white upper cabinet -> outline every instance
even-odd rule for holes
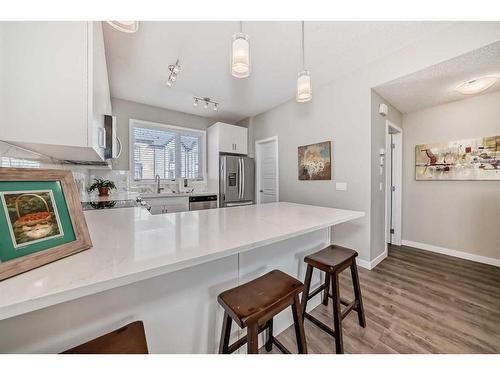
[[[0,49],[1,53],[0,72],[0,139],[60,159],[88,161],[103,161],[104,139],[104,114],[111,114],[111,104],[101,22],[4,22],[0,29]]]
[[[237,126],[219,122],[210,127],[208,131],[209,137],[215,138],[215,142],[209,142],[217,148],[214,152],[221,153],[219,152],[227,153],[242,154],[246,155],[248,150],[248,128]],[[212,153],[212,150],[208,151]]]

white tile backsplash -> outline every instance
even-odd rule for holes
[[[155,191],[156,186],[154,182],[146,183],[138,183],[131,180],[131,176],[128,170],[94,169],[96,167],[80,165],[72,165],[61,162],[58,160],[32,152],[4,142],[0,141],[0,167],[35,168],[60,169],[72,171],[78,189],[82,197],[86,196],[86,191],[95,178],[106,179],[113,181],[117,187],[116,192],[121,193],[132,191],[133,192],[149,193]],[[205,181],[191,181],[190,185],[196,193],[206,191],[207,186]],[[173,181],[161,182],[161,187],[166,188],[165,192],[173,191],[177,191],[177,182]]]

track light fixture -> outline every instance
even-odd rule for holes
[[[203,102],[203,109],[207,109],[211,106],[213,106],[213,111],[217,112],[219,109],[220,103],[212,100],[211,98],[207,97],[201,97],[193,96],[194,101],[193,102],[193,107],[197,107],[200,102]]]
[[[169,65],[168,68],[170,73],[167,81],[166,84],[168,87],[172,87],[175,82],[177,81],[178,75],[180,73],[181,69],[181,67],[179,63],[179,59],[177,59],[175,64],[173,65]]]

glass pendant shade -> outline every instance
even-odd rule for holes
[[[236,33],[233,37],[232,49],[231,62],[231,73],[233,77],[240,78],[247,78],[250,74],[250,54],[248,36],[243,33]]]
[[[312,92],[311,79],[309,71],[303,69],[298,75],[297,81],[297,85],[296,102],[309,102],[312,98]]]
[[[106,21],[109,25],[118,30],[122,32],[129,33],[134,33],[138,31],[139,26],[139,22],[137,21]]]

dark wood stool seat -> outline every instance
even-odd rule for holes
[[[333,245],[326,248],[308,256],[304,260],[305,262],[325,272],[332,272],[340,268],[342,270],[350,266],[352,259],[358,255],[356,251],[348,248]]]
[[[231,353],[247,343],[247,353],[258,353],[258,334],[267,329],[266,351],[270,351],[274,343],[283,353],[290,353],[273,335],[273,317],[288,307],[292,307],[295,328],[299,353],[307,353],[303,325],[302,312],[300,304],[299,295],[304,289],[304,285],[298,280],[278,270],[274,270],[249,282],[223,292],[218,297],[218,302],[225,310],[219,350],[221,354]],[[234,319],[240,328],[247,328],[247,335],[229,346],[229,341],[231,330],[231,324]]]
[[[335,245],[330,246],[311,255],[307,256],[304,260],[307,264],[304,292],[302,298],[302,315],[316,325],[335,338],[336,353],[343,353],[342,330],[342,320],[353,310],[358,313],[358,319],[359,323],[362,327],[366,327],[366,323],[362,301],[361,291],[355,258],[359,255],[355,250]],[[332,299],[334,330],[310,314],[306,312],[307,302],[309,300],[321,292],[324,291],[322,303],[326,306],[328,305],[328,298]],[[353,301],[346,301],[340,297],[339,273],[350,267],[355,297]],[[319,270],[325,272],[325,283],[310,293],[310,286],[314,267]],[[341,305],[345,306],[344,310],[341,309]]]
[[[143,321],[136,321],[116,330],[80,345],[66,351],[61,354],[148,354],[148,350]]]

